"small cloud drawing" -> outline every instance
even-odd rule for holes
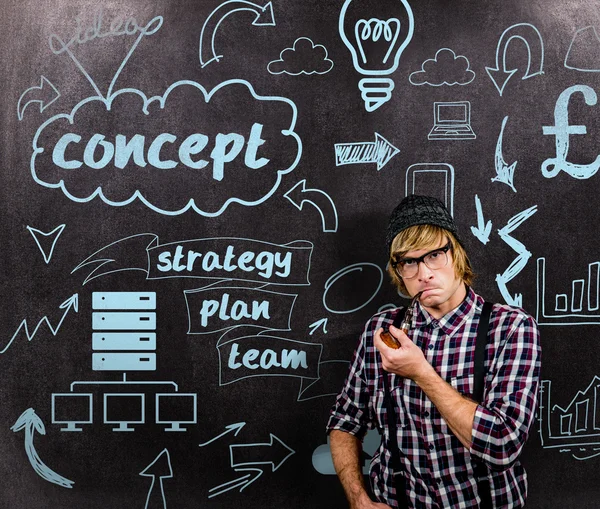
[[[302,74],[310,75],[313,74],[325,74],[332,70],[334,65],[333,61],[327,58],[328,54],[327,50],[324,46],[319,44],[315,45],[311,39],[304,37],[299,37],[294,43],[293,47],[284,49],[280,54],[280,59],[272,61],[268,64],[267,69],[270,74],[287,74],[296,76]]]
[[[423,85],[438,86],[447,85],[451,86],[456,85],[467,85],[475,79],[475,73],[470,68],[469,60],[464,56],[457,56],[454,51],[448,48],[443,48],[438,50],[434,58],[425,60],[423,63],[420,71],[413,72],[409,77],[410,83],[417,86]]]

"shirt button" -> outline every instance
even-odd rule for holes
[[[430,415],[428,411],[425,411],[424,413],[424,417],[426,417],[426,418],[430,416],[428,415]]]
[[[431,343],[428,347],[428,349],[432,350],[434,347],[433,343],[432,345]]]
[[[435,448],[433,444],[430,444],[429,446],[429,450],[431,451]]]

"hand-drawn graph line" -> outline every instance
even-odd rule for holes
[[[546,300],[547,287],[546,282],[546,258],[541,257],[537,259],[536,314],[536,319],[539,325],[581,325],[600,324],[600,267],[600,261],[588,263],[587,279],[574,279],[571,283],[571,295],[560,293],[554,296],[555,304],[553,310],[548,306]]]
[[[55,327],[51,324],[47,316],[42,317],[31,333],[29,330],[27,319],[23,319],[15,332],[6,345],[0,350],[0,354],[4,354],[23,330],[28,341],[32,341],[37,334],[40,327],[45,323],[54,337],[58,334],[66,317],[72,308],[76,312],[78,312],[78,294],[75,294],[58,306],[60,309],[64,309],[63,315],[58,323]]]
[[[600,455],[597,451],[600,450],[600,377],[595,376],[587,387],[583,391],[579,390],[569,404],[564,408],[556,404],[552,405],[551,394],[551,380],[543,380],[540,387],[539,428],[540,437],[543,448],[560,448],[560,452],[570,452],[576,460],[586,460]],[[584,455],[580,453],[585,451],[592,451]]]

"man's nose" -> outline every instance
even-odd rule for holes
[[[427,280],[433,277],[433,272],[424,262],[420,262],[418,265],[418,279],[421,280]]]

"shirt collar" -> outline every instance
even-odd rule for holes
[[[433,317],[421,306],[420,302],[415,303],[414,316],[414,328],[420,328],[430,326],[440,328],[445,335],[451,335],[462,325],[466,318],[474,313],[477,302],[477,296],[471,288],[467,286],[467,293],[465,298],[459,306],[442,317],[438,320]]]

